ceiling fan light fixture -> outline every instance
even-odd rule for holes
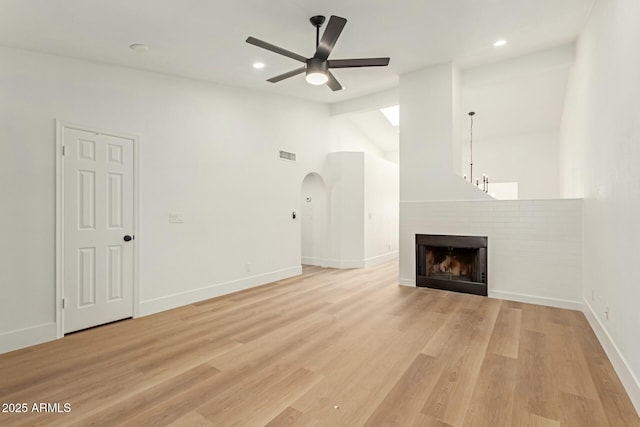
[[[324,72],[320,71],[315,71],[311,72],[307,72],[306,77],[306,81],[311,84],[314,85],[321,85],[326,84],[328,80],[328,76]]]
[[[313,85],[322,85],[328,83],[328,74],[327,76],[328,67],[326,61],[321,60],[317,58],[312,58],[306,61],[306,81]]]

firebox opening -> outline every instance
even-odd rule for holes
[[[416,285],[432,288],[487,296],[487,237],[483,236],[426,235],[416,235]]]
[[[477,266],[476,260],[478,249],[426,246],[427,277],[450,280],[475,281]]]

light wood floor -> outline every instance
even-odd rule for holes
[[[71,403],[71,413],[0,414],[0,425],[211,426],[247,425],[400,426],[600,426],[623,427],[640,426],[640,421],[593,332],[580,312],[523,304],[475,296],[397,286],[397,262],[391,262],[375,268],[344,271],[307,267],[302,276],[136,320],[129,320],[70,335],[61,340],[0,356],[0,403]]]

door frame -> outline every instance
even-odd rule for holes
[[[64,334],[64,312],[63,308],[64,286],[64,239],[65,235],[64,224],[64,191],[65,187],[64,176],[64,137],[65,129],[72,129],[106,135],[131,140],[133,144],[133,229],[133,233],[136,237],[133,250],[133,318],[139,317],[140,308],[139,269],[139,212],[139,136],[100,129],[89,126],[80,125],[56,119],[55,155],[56,161],[55,191],[56,195],[55,206],[55,318],[57,338],[62,338]]]

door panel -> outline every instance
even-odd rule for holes
[[[133,316],[133,247],[135,240],[123,241],[124,235],[134,235],[134,202],[133,179],[134,175],[133,140],[69,128],[64,129],[65,154],[64,159],[64,258],[63,289],[65,301],[64,320],[64,333],[70,332]]]

